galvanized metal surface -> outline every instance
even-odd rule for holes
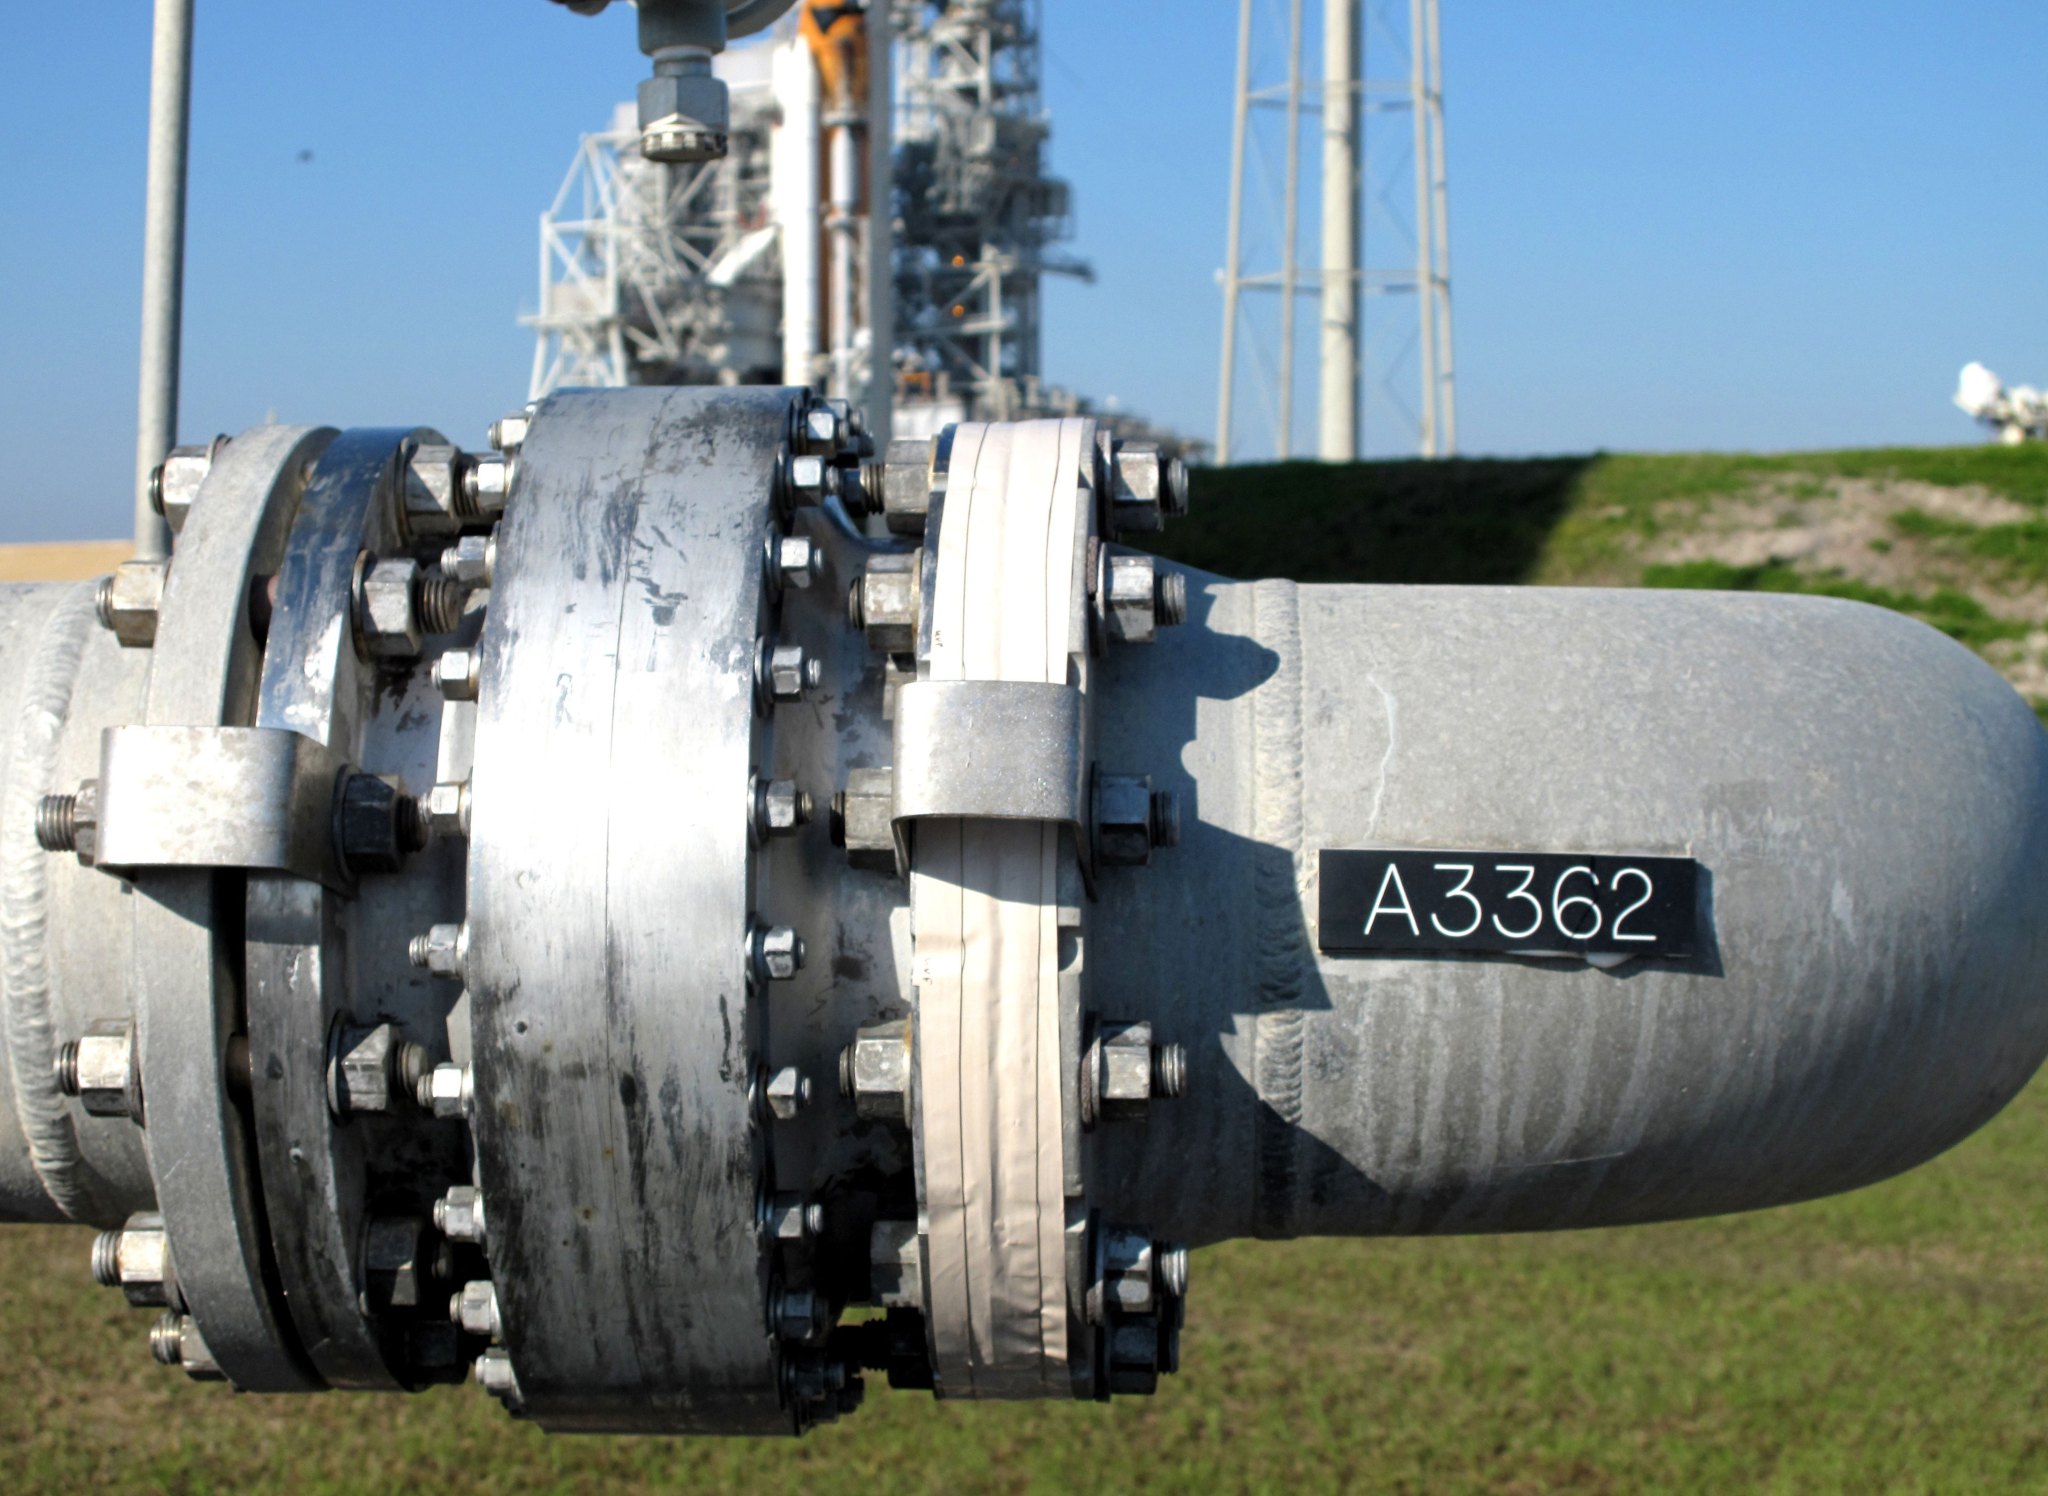
[[[764,1327],[768,1261],[754,1224],[763,1159],[748,1094],[765,996],[750,995],[743,941],[749,919],[747,792],[754,756],[754,670],[771,473],[790,416],[783,391],[630,391],[555,397],[522,446],[518,497],[499,536],[498,595],[484,633],[470,850],[468,965],[479,1090],[474,1118],[502,1317],[525,1409],[546,1427],[598,1431],[785,1432],[774,1346]]]
[[[1165,637],[1146,661],[1110,657],[1100,699],[1104,753],[1148,764],[1193,807],[1179,852],[1138,877],[1104,877],[1094,978],[1191,1054],[1190,1098],[1172,1113],[1173,1150],[1111,1133],[1107,1194],[1162,1232],[1200,1242],[1244,1235],[1379,1234],[1572,1228],[1757,1208],[1870,1183],[1942,1151],[1993,1115],[2048,1054],[2048,734],[1990,667],[1926,626],[1862,604],[1713,594],[1235,584],[1196,575],[1196,627]],[[1711,935],[1698,958],[1614,968],[1500,957],[1318,958],[1313,941],[1314,851],[1349,846],[1665,852],[1699,859]]]

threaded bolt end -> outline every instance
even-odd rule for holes
[[[411,938],[408,947],[408,957],[414,967],[425,968],[429,965],[431,952],[431,943],[429,935],[422,933]]]
[[[822,1203],[814,1202],[805,1205],[803,1221],[806,1234],[814,1238],[822,1235],[824,1227],[824,1211]]]
[[[852,627],[857,631],[863,631],[865,626],[865,616],[862,579],[856,578],[850,586],[847,601],[847,616]]]
[[[155,1361],[166,1366],[182,1365],[182,1335],[183,1317],[174,1312],[165,1312],[152,1326],[150,1333],[150,1350]]]
[[[415,603],[417,615],[424,632],[434,635],[452,634],[460,627],[464,613],[468,589],[453,578],[441,575],[421,575],[417,585]]]
[[[110,630],[114,627],[113,610],[113,592],[114,578],[110,575],[100,579],[95,591],[95,610],[98,620],[102,627]]]
[[[1153,1092],[1162,1099],[1177,1099],[1186,1095],[1188,1086],[1187,1053],[1184,1045],[1176,1043],[1157,1047],[1154,1053]]]
[[[1150,810],[1152,844],[1156,847],[1176,847],[1180,840],[1180,818],[1178,797],[1171,789],[1159,789],[1152,792]]]
[[[43,797],[37,808],[36,833],[38,844],[47,852],[75,852],[77,843],[77,794],[51,794]]]
[[[122,1231],[118,1230],[101,1231],[96,1237],[91,1250],[90,1267],[94,1282],[101,1287],[119,1287],[120,1281],[118,1260]]]
[[[419,853],[427,848],[431,840],[431,831],[417,798],[409,795],[400,795],[395,803],[394,810],[396,840],[402,851]]]
[[[54,1062],[55,1076],[60,1093],[74,1098],[80,1094],[79,1071],[80,1048],[79,1041],[71,1040],[62,1044],[57,1051]]]
[[[148,481],[148,497],[152,510],[160,516],[165,514],[164,484],[165,474],[165,464],[161,462],[152,468]]]
[[[854,1076],[854,1052],[852,1046],[846,1046],[838,1053],[837,1070],[839,1094],[844,1098],[851,1099],[856,1095]]]
[[[1186,1297],[1189,1274],[1189,1254],[1186,1246],[1175,1244],[1155,1243],[1154,1250],[1160,1280],[1166,1291],[1176,1297]]]
[[[1185,573],[1169,572],[1158,575],[1155,582],[1155,608],[1157,623],[1162,626],[1177,626],[1185,623],[1188,611],[1188,588]]]

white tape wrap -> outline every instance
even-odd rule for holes
[[[941,1396],[984,1398],[1070,1396],[1060,1044],[1058,889],[1063,828],[1050,821],[933,819],[918,823],[910,881],[920,1075],[920,1130],[927,1224],[925,1305]],[[939,538],[929,678],[1078,684],[1086,664],[1085,599],[1075,591],[1089,523],[1079,484],[1093,423],[1069,420],[956,428]]]

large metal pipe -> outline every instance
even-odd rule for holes
[[[151,496],[151,475],[175,444],[178,413],[187,166],[188,161],[194,0],[156,0],[153,28],[144,237],[140,367],[134,501],[134,532],[137,557],[156,560],[169,554],[170,533]]]
[[[962,426],[858,475],[859,434],[805,391],[663,388],[560,394],[497,433],[517,453],[459,454],[432,432],[259,428],[220,450],[187,507],[169,574],[124,567],[101,608],[80,588],[0,589],[0,1138],[0,1218],[128,1224],[100,1258],[155,1257],[131,1295],[167,1303],[186,1370],[272,1391],[477,1379],[548,1428],[656,1432],[788,1431],[852,1408],[862,1367],[954,1397],[1145,1393],[1173,1364],[1189,1243],[1244,1236],[1423,1234],[1600,1226],[1760,1207],[1862,1185],[1933,1156],[1994,1114],[2048,1053],[2048,734],[1987,665],[1922,624],[1858,603],[1776,596],[1229,583],[1115,545],[1180,511],[1184,474],[1083,421]],[[1594,949],[1566,897],[1565,892],[1676,877],[1670,940]],[[1492,919],[1505,944],[1374,944],[1382,901],[1345,903],[1330,856],[1409,860],[1390,933]],[[1546,856],[1583,864],[1526,893]],[[882,518],[888,542],[861,535],[847,506]],[[852,1302],[889,1316],[834,1329]]]

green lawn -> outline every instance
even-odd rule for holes
[[[1447,1241],[1236,1243],[1197,1254],[1183,1370],[1151,1401],[961,1408],[876,1388],[859,1415],[796,1444],[547,1439],[468,1386],[407,1399],[354,1396],[266,1400],[190,1384],[148,1361],[145,1314],[88,1283],[88,1232],[0,1230],[0,1441],[10,1453],[10,1489],[331,1492],[982,1490],[1788,1491],[2041,1491],[2048,1485],[2048,1085],[2039,1082],[1975,1139],[1910,1176],[1846,1197],[1747,1217],[1591,1234]],[[1276,467],[1199,475],[1196,514],[1166,538],[1171,553],[1236,575],[1291,574],[1317,579],[1720,585],[1848,592],[1919,612],[2023,674],[2034,629],[2024,610],[2048,559],[2048,451],[1967,450],[1760,457],[1601,457],[1530,462]],[[1865,515],[1849,538],[1873,559],[1848,562],[1829,506]],[[1805,536],[1779,556],[1760,530]]]

